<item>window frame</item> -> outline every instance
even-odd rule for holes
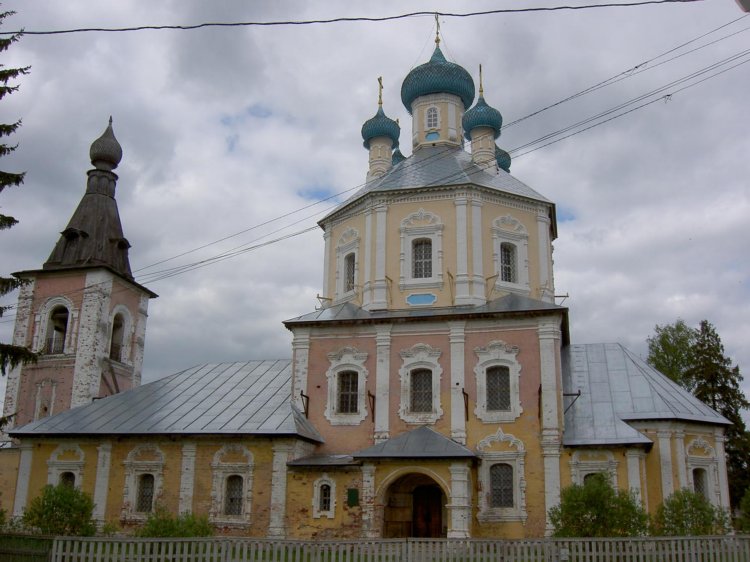
[[[73,444],[61,444],[52,452],[47,462],[47,484],[54,486],[60,483],[61,475],[66,472],[72,473],[75,479],[75,487],[81,489],[85,459],[85,455],[79,444]]]
[[[345,230],[340,236],[336,246],[336,255],[335,286],[334,303],[344,302],[356,298],[358,294],[359,264],[359,255],[360,237],[357,229],[350,227]],[[349,255],[353,255],[354,264],[353,281],[351,288],[347,287],[347,271],[346,260]]]
[[[326,373],[327,385],[327,403],[323,414],[333,426],[360,425],[368,414],[366,396],[366,390],[368,371],[365,366],[368,356],[366,352],[360,352],[356,347],[346,346],[337,351],[328,354],[330,365]],[[340,373],[353,372],[357,374],[357,412],[339,412],[340,382]]]
[[[336,500],[336,481],[325,472],[319,478],[314,481],[313,486],[312,511],[314,519],[326,518],[333,519],[335,515],[337,501]],[[328,486],[330,490],[330,501],[328,509],[323,509],[321,503],[323,498],[322,493],[323,486]]]
[[[125,479],[124,494],[121,515],[122,521],[146,521],[161,497],[163,489],[163,475],[165,460],[165,456],[157,444],[151,443],[146,443],[135,447],[129,452],[124,462],[125,472]],[[137,506],[140,482],[140,477],[145,474],[153,475],[154,481],[151,511],[146,512],[137,511]]]
[[[400,290],[419,288],[443,288],[443,249],[442,245],[444,225],[438,215],[421,208],[417,211],[410,214],[401,221],[400,230],[400,241],[401,245],[399,286]],[[431,241],[431,264],[432,269],[430,277],[414,277],[414,242],[420,239],[426,239]]]
[[[528,516],[526,509],[525,447],[522,441],[511,434],[506,434],[499,427],[497,432],[482,439],[477,445],[478,455],[480,459],[479,474],[480,490],[478,496],[479,510],[477,518],[480,523],[490,523],[508,521],[521,521],[524,525]],[[509,465],[513,472],[513,507],[492,507],[491,502],[492,487],[491,474],[492,467],[499,464]]]
[[[249,528],[251,521],[254,458],[252,453],[245,445],[235,444],[226,444],[215,452],[211,463],[212,479],[211,507],[209,511],[209,522],[225,527],[238,528]],[[229,514],[225,513],[228,480],[236,476],[242,478],[241,514]],[[244,461],[238,462],[236,457],[241,457]],[[234,460],[225,460],[225,457],[229,457]]]
[[[34,317],[34,338],[32,344],[32,349],[43,356],[42,359],[49,355],[60,355],[46,353],[47,341],[47,332],[48,332],[52,314],[54,310],[61,306],[67,309],[68,314],[66,331],[63,343],[62,354],[70,354],[75,352],[78,316],[78,312],[75,308],[72,301],[66,297],[60,296],[56,296],[48,299],[39,307]]]
[[[476,404],[474,412],[477,418],[486,423],[506,423],[515,421],[523,412],[520,395],[520,387],[521,365],[517,358],[520,348],[509,344],[501,340],[494,340],[485,346],[474,348],[477,360],[474,370],[477,391]],[[487,371],[495,367],[503,367],[508,369],[510,408],[506,410],[489,410],[488,405],[488,390]]]
[[[717,507],[721,505],[718,470],[718,460],[715,449],[703,437],[698,437],[691,440],[686,449],[686,458],[688,485],[689,489],[695,490],[694,473],[696,469],[705,469],[706,499],[713,505]]]
[[[495,290],[514,292],[527,296],[530,292],[528,246],[528,232],[525,226],[517,219],[509,214],[494,219],[491,227],[492,237],[493,259],[494,273],[497,277],[495,283]],[[515,274],[512,281],[504,280],[503,275],[503,246],[514,249],[514,262]]]
[[[440,108],[436,105],[430,105],[425,109],[424,116],[424,127],[425,133],[432,131],[439,131],[441,127],[441,115]],[[431,118],[434,116],[434,123]]]
[[[439,359],[442,353],[440,349],[434,348],[428,344],[418,343],[408,349],[401,351],[402,365],[399,370],[401,389],[399,415],[402,420],[409,424],[433,424],[443,416],[443,410],[441,406],[440,393],[441,382],[443,370],[439,363]],[[423,369],[429,370],[431,374],[432,400],[432,409],[428,412],[412,412],[412,373]]]
[[[611,451],[602,449],[586,449],[584,450],[575,450],[569,462],[571,478],[572,484],[584,485],[585,478],[590,475],[600,473],[606,475],[609,479],[614,488],[618,488],[617,473],[618,462]]]

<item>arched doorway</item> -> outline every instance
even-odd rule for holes
[[[446,496],[440,486],[429,476],[414,473],[406,475],[395,481],[388,489],[385,500],[383,538],[414,537],[438,538],[447,536]]]

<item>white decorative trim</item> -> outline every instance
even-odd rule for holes
[[[250,523],[252,501],[253,473],[254,462],[252,453],[243,445],[233,444],[226,444],[215,453],[211,465],[213,476],[211,498],[212,502],[208,520],[214,524],[226,527],[247,527]],[[224,513],[227,479],[232,476],[240,476],[243,481],[243,493],[242,512],[238,515],[230,515]],[[239,461],[230,457],[240,457],[244,460]],[[228,455],[231,460],[224,460]]]
[[[419,210],[409,215],[401,221],[400,232],[401,251],[400,256],[400,271],[399,286],[401,290],[408,288],[441,288],[443,284],[443,261],[442,234],[444,226],[439,216],[421,208]],[[432,276],[428,278],[414,278],[412,269],[413,259],[412,253],[413,242],[418,239],[430,239],[432,248]]]
[[[196,442],[192,441],[185,441],[182,446],[182,454],[178,509],[179,513],[192,513],[192,506],[194,490],[195,472],[195,465],[197,446]]]
[[[530,290],[529,283],[528,238],[528,233],[524,225],[511,215],[494,218],[492,225],[492,240],[494,273],[498,276],[495,285],[495,290],[503,290],[528,295]],[[501,271],[501,246],[504,242],[515,246],[515,256],[516,260],[515,269],[517,278],[515,282],[503,281]]]
[[[607,450],[585,450],[575,450],[569,463],[571,472],[571,480],[573,484],[582,485],[584,484],[585,477],[591,474],[602,473],[607,475],[615,489],[618,485],[617,478],[617,470],[618,462],[615,460],[612,452]]]
[[[376,443],[385,442],[389,437],[389,427],[390,409],[389,405],[390,389],[390,376],[391,324],[375,324],[376,355],[375,381],[376,389],[374,441]]]
[[[511,434],[504,433],[502,428],[498,428],[497,432],[486,437],[478,443],[477,448],[480,459],[479,474],[480,488],[478,496],[479,502],[479,512],[476,518],[482,523],[504,521],[520,521],[525,524],[527,519],[526,502],[525,457],[525,447],[522,441]],[[514,506],[505,508],[491,507],[490,502],[491,487],[490,472],[491,467],[496,464],[509,464],[513,469]],[[506,449],[498,451],[492,448]]]
[[[358,425],[367,417],[366,396],[366,386],[368,371],[365,366],[368,354],[359,351],[354,347],[345,346],[336,352],[327,354],[331,365],[326,373],[328,392],[328,398],[324,415],[332,425]],[[358,393],[357,406],[357,412],[351,413],[338,412],[339,382],[339,374],[346,371],[357,372],[357,389]]]
[[[707,499],[715,506],[721,506],[720,484],[718,460],[715,449],[703,438],[699,437],[692,440],[688,445],[686,449],[687,479],[687,485],[691,490],[695,491],[694,470],[699,469],[705,470],[706,476],[706,487]]]
[[[447,506],[451,525],[448,531],[448,538],[456,538],[465,539],[470,538],[471,520],[471,496],[470,467],[468,461],[452,463],[449,468],[451,476],[450,487],[451,492],[450,496],[450,500]]]
[[[335,517],[336,501],[336,481],[328,476],[325,472],[321,477],[314,481],[313,488],[313,497],[312,501],[313,511],[313,518],[318,519],[323,517],[331,519]],[[325,510],[320,510],[320,503],[321,497],[320,493],[322,485],[328,485],[330,488],[330,502],[329,509]]]
[[[162,495],[163,485],[163,475],[165,456],[157,444],[147,443],[138,446],[131,450],[123,463],[125,468],[125,482],[121,518],[126,521],[145,521],[151,512],[136,512],[138,492],[138,484],[140,476],[147,474],[153,475],[154,481],[153,499],[151,508],[152,512]]]
[[[336,246],[336,260],[335,283],[336,291],[334,297],[334,303],[344,302],[352,299],[356,297],[358,293],[359,267],[360,267],[359,252],[360,238],[359,233],[355,228],[349,227],[340,236]],[[354,254],[354,280],[353,287],[350,291],[345,291],[346,273],[345,257],[350,254]]]
[[[477,395],[476,406],[474,411],[477,417],[485,423],[511,422],[517,419],[523,411],[520,399],[520,380],[521,366],[517,359],[519,348],[498,340],[494,340],[484,347],[476,347],[474,351],[479,359],[474,369],[477,387]],[[509,372],[510,398],[510,409],[506,411],[487,411],[487,386],[486,373],[488,369],[495,366],[503,366],[508,368]]]
[[[437,105],[431,104],[424,109],[423,118],[423,128],[425,135],[430,132],[439,132],[442,127],[442,113]],[[435,109],[437,125],[435,126],[429,126],[429,120],[428,116],[431,109]]]
[[[94,491],[94,508],[92,516],[95,520],[103,523],[105,520],[106,509],[109,492],[109,476],[111,465],[111,456],[112,444],[108,441],[103,441],[97,448],[97,464]]]
[[[429,424],[434,423],[443,416],[440,399],[440,388],[441,376],[443,371],[438,361],[442,351],[427,344],[418,343],[406,350],[400,352],[403,362],[402,366],[399,370],[401,385],[401,400],[399,410],[399,417],[408,424]],[[432,400],[433,404],[431,412],[411,412],[411,372],[417,369],[429,369],[432,374]]]
[[[48,468],[48,475],[47,484],[54,486],[60,484],[60,476],[65,472],[71,472],[75,477],[75,487],[81,489],[82,477],[85,456],[82,450],[78,444],[60,444],[53,452],[47,462]],[[67,456],[66,453],[72,453],[73,459],[64,460],[60,460],[60,456]]]

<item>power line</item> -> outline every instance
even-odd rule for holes
[[[371,17],[341,17],[326,19],[235,22],[209,22],[191,25],[150,25],[115,28],[102,28],[94,27],[59,30],[31,31],[20,30],[11,32],[0,32],[0,36],[17,34],[42,36],[47,35],[57,35],[90,32],[130,32],[150,30],[170,30],[185,31],[216,27],[222,28],[241,27],[263,27],[286,26],[319,25],[341,23],[366,22],[375,23],[411,18],[437,15],[446,18],[460,18],[515,13],[545,12],[607,8],[636,7],[647,5],[675,3],[689,3],[698,2],[703,0],[645,0],[640,2],[622,3],[588,4],[578,6],[570,5],[526,8],[501,9],[463,13],[424,11],[413,12],[391,16]]]

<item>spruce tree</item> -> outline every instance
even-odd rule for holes
[[[0,374],[5,375],[7,370],[12,368],[21,363],[30,362],[36,360],[36,355],[26,348],[0,342]],[[29,67],[8,68],[0,63],[0,100],[18,89],[15,80],[29,72]],[[20,127],[22,121],[18,120],[10,124],[0,123],[0,157],[8,155],[16,149],[18,145],[8,144],[4,141]],[[24,173],[0,171],[0,194],[5,188],[22,185],[24,178]],[[10,293],[21,286],[23,281],[15,278],[1,276],[0,281],[0,296]],[[4,37],[0,37],[0,55],[4,52],[14,43],[20,39],[19,33]],[[0,213],[0,231],[10,228],[18,222],[15,218]],[[0,12],[0,26],[4,19],[15,12]],[[11,306],[0,306],[0,318]],[[7,422],[7,418],[0,418],[0,428]]]
[[[750,408],[750,404],[741,389],[740,384],[743,379],[738,366],[732,367],[730,359],[724,355],[724,347],[716,330],[710,322],[702,320],[692,351],[692,364],[685,374],[691,380],[695,381],[694,395],[703,402],[727,418],[733,425],[728,427],[725,434],[726,440],[727,467],[731,502],[734,507],[738,505],[750,483],[750,438],[741,414],[742,410]]]

